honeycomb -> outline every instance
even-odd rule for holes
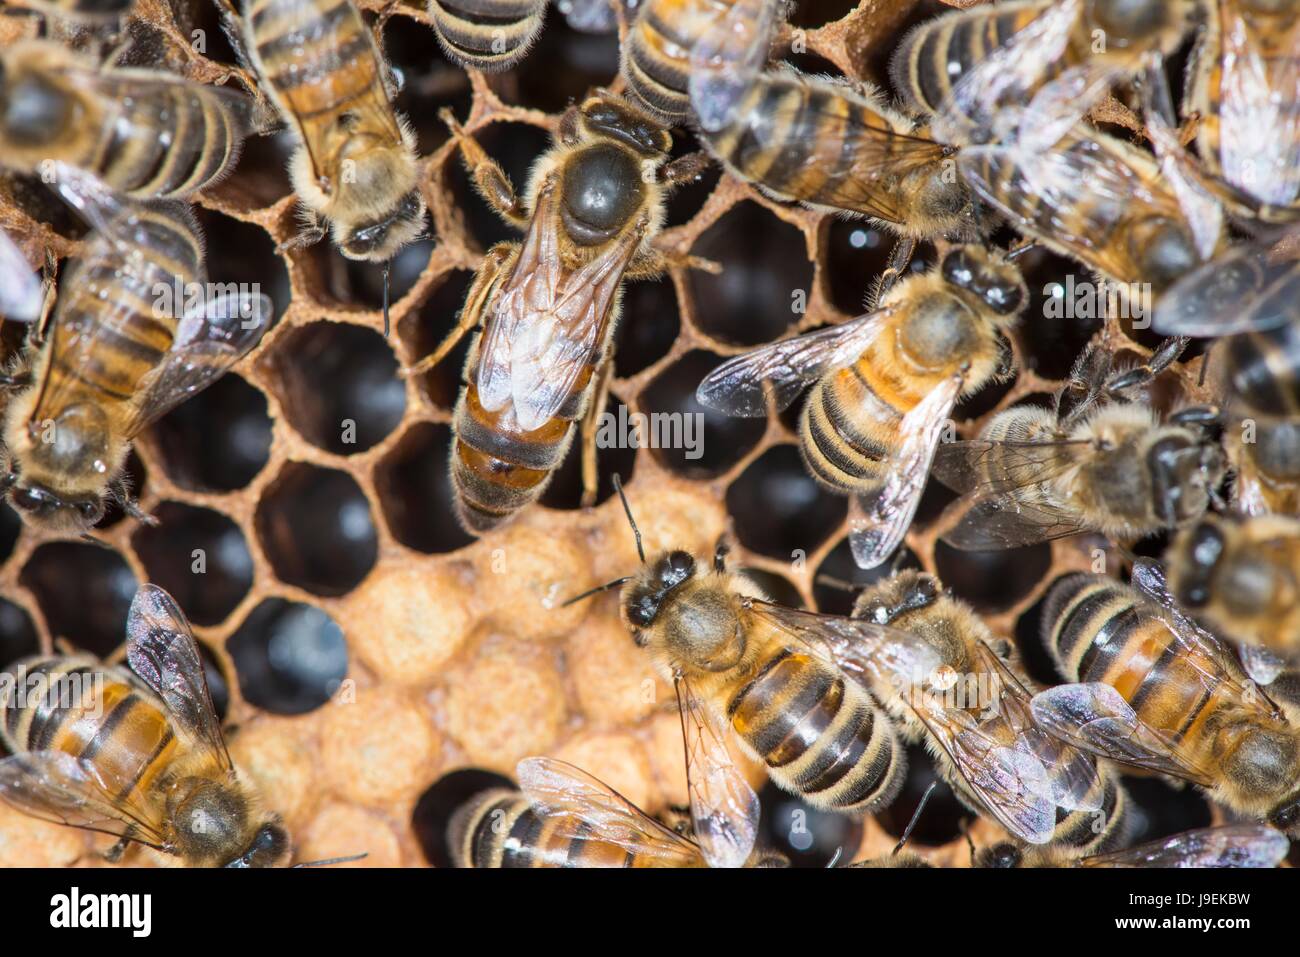
[[[614,594],[565,608],[564,598],[632,570],[638,557],[610,478],[620,472],[649,550],[672,545],[707,553],[725,531],[736,544],[731,558],[780,601],[844,614],[852,596],[815,582],[821,574],[865,583],[848,550],[846,503],[817,486],[799,462],[792,410],[770,421],[725,419],[695,404],[694,387],[721,359],[760,343],[859,314],[892,240],[869,226],[774,202],[716,169],[672,197],[663,246],[718,261],[721,275],[673,269],[662,281],[627,285],[609,411],[703,413],[703,455],[668,449],[601,449],[599,504],[582,511],[579,457],[572,454],[537,507],[480,541],[463,534],[453,517],[446,465],[464,347],[419,379],[400,376],[448,332],[484,248],[511,235],[473,191],[436,113],[449,105],[519,185],[567,106],[593,85],[617,88],[618,37],[577,34],[553,11],[536,48],[516,69],[491,79],[458,70],[442,57],[425,12],[409,3],[359,0],[372,21],[383,11],[383,43],[405,82],[397,104],[416,126],[432,228],[393,264],[392,338],[382,337],[380,271],[342,258],[325,243],[277,256],[276,245],[296,232],[284,133],[251,139],[235,174],[197,200],[212,281],[258,282],[276,303],[277,323],[231,374],[160,421],[138,443],[130,463],[131,483],[160,526],[144,527],[112,511],[96,532],[109,547],[41,538],[0,505],[0,666],[28,653],[73,647],[120,658],[126,611],[138,582],[153,581],[171,592],[194,622],[235,759],[289,824],[300,860],[368,852],[360,866],[446,865],[445,822],[458,801],[507,775],[524,755],[551,754],[585,768],[653,814],[686,801],[680,734],[672,696],[619,622]],[[996,633],[1017,637],[1035,679],[1054,677],[1037,639],[1040,599],[1057,575],[1092,565],[1094,541],[1069,541],[979,556],[937,545],[953,496],[932,483],[907,539],[907,562],[930,570],[983,613]],[[1039,248],[1022,259],[1034,299],[1013,339],[1020,374],[958,406],[954,419],[965,437],[1006,406],[1049,397],[1084,344],[1099,335],[1133,359],[1147,355],[1153,339],[1098,320],[1041,320],[1046,285],[1079,268]],[[801,70],[885,82],[888,56],[906,28],[946,7],[912,0],[812,0],[799,3],[782,35],[781,55]],[[764,785],[764,836],[802,865],[867,858],[890,849],[934,775],[927,756],[913,748],[907,786],[892,808],[860,822],[810,809]],[[128,59],[158,62],[200,82],[227,82],[234,58],[208,3],[139,0]],[[77,246],[77,224],[38,183],[10,176],[0,182],[0,223],[38,263],[42,246],[65,258]],[[108,839],[32,820],[0,805],[0,865],[96,865]],[[972,817],[941,787],[920,820],[912,846],[937,865],[970,862],[962,827]],[[1201,797],[1154,780],[1132,781],[1148,837],[1208,823],[1212,813]],[[1196,359],[1162,376],[1157,393],[1195,392]],[[34,18],[0,16],[0,44],[36,32]],[[1002,836],[996,825],[980,819],[969,830],[980,847]],[[174,864],[149,850],[134,850],[128,862]],[[696,149],[689,132],[677,130],[675,156]],[[22,329],[3,329],[5,352],[19,347]],[[1124,106],[1111,102],[1105,121],[1123,124]]]

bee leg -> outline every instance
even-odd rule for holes
[[[1172,364],[1184,351],[1189,341],[1188,337],[1169,337],[1156,349],[1147,363],[1112,377],[1105,384],[1105,391],[1113,397],[1118,397],[1124,392],[1136,387],[1147,385]]]
[[[886,268],[878,279],[866,305],[868,313],[876,310],[882,298],[887,294],[906,271],[910,264],[917,245],[916,240],[911,238],[900,238],[895,245]]]
[[[325,238],[327,232],[324,226],[317,221],[313,224],[306,226],[292,237],[277,245],[276,249],[277,253],[281,253],[311,246]]]
[[[128,835],[124,835],[113,845],[102,854],[105,861],[109,863],[115,864],[120,861],[131,842],[128,830]]]
[[[456,326],[433,353],[403,371],[406,376],[422,374],[435,366],[445,358],[466,333],[478,325],[490,294],[506,262],[514,253],[516,248],[513,244],[501,243],[489,250],[482,263],[468,292]]]
[[[477,190],[494,210],[508,222],[521,229],[526,228],[529,222],[529,215],[508,177],[496,162],[490,157],[470,134],[466,132],[449,108],[444,107],[438,114],[449,128],[461,152],[462,160],[474,183]]]
[[[31,377],[29,371],[23,370],[12,373],[0,373],[0,388],[5,389],[20,389],[25,388],[31,384]]]
[[[154,516],[144,511],[140,506],[137,500],[131,496],[122,489],[120,495],[120,503],[123,509],[128,516],[144,525],[153,527],[159,525],[159,520]]]
[[[697,151],[667,163],[659,169],[658,180],[661,184],[670,188],[674,188],[683,184],[696,181],[712,163],[711,157],[703,151]]]
[[[613,366],[612,359],[606,359],[601,368],[595,392],[583,420],[581,435],[582,447],[582,467],[583,493],[581,499],[581,507],[586,508],[594,506],[598,490],[598,477],[596,440],[600,415],[604,410],[608,395]]]
[[[716,572],[721,573],[726,570],[726,557],[730,551],[730,547],[725,540],[725,538],[720,538],[716,544],[713,559],[713,567]]]

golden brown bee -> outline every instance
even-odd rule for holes
[[[1086,351],[1077,365],[1070,384],[1058,394],[1055,411],[1035,406],[1012,407],[996,415],[985,427],[979,439],[942,444],[934,457],[934,476],[966,497],[963,518],[941,538],[952,547],[969,550],[1005,549],[1088,532],[1099,532],[1118,541],[1131,541],[1159,531],[1183,527],[1203,516],[1224,474],[1224,455],[1207,428],[1217,420],[1217,411],[1208,407],[1188,407],[1171,414],[1165,422],[1144,403],[1126,400],[1124,392],[1148,381],[1175,360],[1183,343],[1171,339],[1145,366],[1112,375],[1109,354],[1099,347]]]
[[[178,857],[188,866],[267,867],[286,864],[292,848],[280,818],[262,807],[252,786],[240,777],[229,756],[210,697],[198,648],[182,613],[165,591],[146,583],[136,593],[127,622],[127,652],[131,671],[84,656],[33,658],[19,663],[0,690],[0,739],[14,755],[0,762],[0,798],[32,816],[120,837],[107,857],[116,862],[132,841]]]
[[[650,244],[662,225],[666,195],[674,185],[697,177],[703,159],[697,153],[669,163],[670,134],[647,116],[603,90],[565,113],[557,144],[539,159],[522,202],[501,170],[446,113],[476,187],[508,222],[528,231],[522,243],[500,243],[489,250],[468,293],[457,326],[437,350],[410,369],[415,374],[438,364],[468,331],[483,328],[469,355],[454,418],[456,437],[451,466],[459,520],[470,533],[483,534],[538,498],[565,456],[579,420],[584,419],[584,484],[589,499],[595,495],[595,418],[603,408],[623,279],[656,277],[664,269],[665,257]]]
[[[908,569],[869,586],[856,600],[852,617],[886,628],[862,650],[874,695],[899,723],[905,740],[925,742],[943,779],[969,808],[988,815],[1026,844],[1059,846],[1075,853],[1091,853],[1117,845],[1126,833],[1128,800],[1115,775],[1091,756],[1057,740],[1038,727],[1029,710],[1034,688],[1020,672],[1010,642],[996,638],[967,604],[944,593],[935,577]]]
[[[460,66],[490,72],[505,71],[524,58],[541,31],[548,0],[428,0],[428,12],[440,45],[448,58]]]
[[[1014,323],[1029,297],[1018,267],[1000,254],[972,245],[951,248],[935,269],[902,280],[882,293],[877,310],[844,324],[769,345],[723,363],[701,383],[696,395],[703,405],[738,416],[762,416],[768,409],[766,385],[770,384],[776,409],[786,408],[808,384],[815,383],[801,414],[800,429],[802,455],[814,478],[833,490],[856,498],[850,538],[856,562],[865,569],[879,565],[895,550],[910,525],[944,426],[955,403],[1005,374],[1011,358],[1003,333]]]
[[[1009,842],[1002,842],[980,851],[973,860],[973,866],[998,869],[1026,867],[1189,868],[1271,868],[1279,866],[1289,852],[1290,843],[1285,834],[1266,825],[1230,824],[1186,831],[1119,850],[1080,857],[1066,849],[1055,847],[1022,848]]]
[[[73,168],[57,163],[57,188],[90,219],[94,231],[68,270],[49,329],[35,330],[4,383],[16,389],[5,408],[3,439],[8,468],[2,479],[10,502],[28,524],[58,532],[82,535],[103,517],[107,498],[115,499],[137,518],[146,518],[129,496],[122,473],[132,439],[147,425],[218,378],[257,342],[272,316],[270,299],[256,291],[208,289],[199,230],[188,207],[174,202],[140,205],[120,203],[99,181]]]
[[[1133,568],[1133,588],[1103,576],[1075,573],[1058,580],[1049,594],[1044,611],[1044,640],[1062,675],[1071,683],[1036,694],[1031,707],[1036,720],[1053,734],[1081,749],[1132,767],[1193,782],[1234,813],[1264,820],[1294,837],[1300,830],[1300,728],[1253,682],[1249,681],[1231,652],[1188,619],[1169,594],[1158,565],[1140,560]]]
[[[867,87],[857,92],[846,84],[801,75],[791,70],[774,70],[760,76],[742,96],[730,122],[702,138],[708,148],[734,175],[754,183],[777,199],[798,201],[820,211],[857,213],[869,216],[907,238],[927,239],[973,231],[971,196],[951,157],[954,148],[934,142],[916,122],[889,108],[879,92]]]
[[[23,41],[0,53],[0,164],[23,173],[52,175],[52,161],[61,161],[98,177],[112,189],[136,199],[184,197],[215,184],[234,167],[252,115],[252,101],[242,95],[145,69],[103,69],[56,42],[43,40]]]

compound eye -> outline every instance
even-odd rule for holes
[[[11,502],[17,509],[35,513],[42,513],[50,511],[54,506],[54,501],[48,493],[40,489],[28,487],[16,487],[11,494]]]
[[[1095,0],[1091,5],[1091,21],[1109,36],[1113,44],[1122,48],[1156,33],[1168,23],[1168,15],[1165,9],[1167,0]]]
[[[628,603],[626,613],[629,621],[635,626],[646,629],[652,625],[657,615],[659,603],[655,596],[648,594],[644,594],[634,598]]]
[[[964,249],[959,248],[951,251],[946,255],[942,263],[942,273],[946,281],[961,288],[969,288],[974,281],[975,271],[974,265]]]
[[[1018,284],[998,283],[989,287],[984,291],[983,298],[986,304],[996,313],[1000,315],[1010,315],[1019,311],[1023,302],[1023,290]]]
[[[1270,822],[1279,829],[1289,831],[1300,823],[1300,798],[1295,798],[1275,810],[1270,816]]]
[[[79,515],[88,523],[92,524],[98,521],[102,517],[103,509],[100,501],[93,499],[80,501],[76,503],[75,507]]]
[[[694,558],[687,552],[681,550],[672,552],[663,559],[657,571],[657,576],[662,584],[667,588],[672,588],[688,578],[693,574],[695,567]]]

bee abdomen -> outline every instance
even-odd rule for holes
[[[1102,853],[1110,850],[1122,843],[1130,827],[1129,798],[1114,773],[1105,772],[1099,775],[1100,789],[1100,808],[1090,811],[1057,809],[1058,819],[1053,840],[1054,845],[1069,847],[1085,855]]]
[[[682,122],[692,115],[689,93],[689,55],[695,41],[689,36],[689,25],[704,14],[696,0],[650,0],[638,14],[630,29],[622,53],[621,71],[627,83],[631,98],[657,118],[670,125]]]
[[[517,792],[497,788],[480,795],[454,813],[448,827],[448,846],[456,866],[470,868],[552,868],[635,867],[636,853],[603,840],[585,837],[580,833],[570,837],[558,831],[558,822],[538,815],[526,797]]]
[[[810,392],[801,417],[801,449],[805,462],[813,476],[829,487],[846,494],[862,494],[876,489],[884,479],[883,465],[889,454],[889,448],[872,434],[881,425],[871,410],[884,406],[859,374],[856,366],[819,382]]]
[[[429,0],[428,8],[438,36],[449,56],[464,66],[488,71],[507,70],[525,55],[541,29],[546,5],[544,0]]]
[[[1228,374],[1236,396],[1251,409],[1261,413],[1282,416],[1294,416],[1300,414],[1300,334],[1300,322],[1292,321],[1272,330],[1230,337],[1225,345]],[[1274,310],[1294,312],[1294,303],[1289,300],[1275,304]]]
[[[1107,666],[1122,650],[1126,638],[1142,620],[1133,598],[1119,583],[1086,573],[1074,573],[1058,581],[1050,591],[1044,611],[1045,641],[1062,675],[1069,681],[1090,681],[1093,675],[1104,674]]]

